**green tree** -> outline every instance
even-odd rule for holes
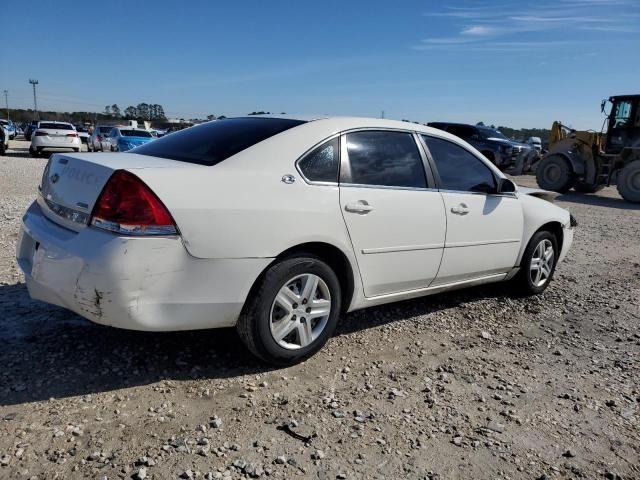
[[[128,106],[124,111],[124,115],[126,119],[134,119],[138,118],[138,112],[136,107],[132,106]]]
[[[150,111],[149,104],[145,103],[141,103],[136,106],[137,112],[137,118],[141,120],[149,120],[150,118]]]
[[[121,116],[121,111],[117,104],[113,104],[111,107],[111,114],[116,118],[120,118]]]
[[[111,106],[108,105],[104,107],[104,115],[111,116],[112,114],[111,110]]]
[[[208,121],[211,121],[216,119],[216,116],[212,114],[206,117]]]

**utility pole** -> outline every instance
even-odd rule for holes
[[[384,115],[384,110],[381,111],[381,117],[379,118],[383,119],[385,118]]]
[[[7,113],[7,120],[10,120],[9,110],[8,97],[8,92],[9,91],[5,90],[2,92],[4,93],[6,109]]]
[[[29,83],[32,84],[33,88],[34,104],[34,115],[38,120],[39,118],[37,106],[36,87],[36,86],[39,82],[35,79],[29,79]]]

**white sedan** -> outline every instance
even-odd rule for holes
[[[76,152],[80,151],[82,144],[75,127],[71,123],[52,121],[40,121],[31,137],[31,145],[29,151],[32,156],[39,156],[46,150],[70,149]]]
[[[520,189],[466,142],[443,131],[405,122],[358,118],[308,119],[249,117],[215,121],[177,132],[123,154],[55,154],[44,170],[39,196],[25,214],[16,251],[31,297],[62,306],[98,323],[133,330],[164,331],[236,326],[242,340],[255,355],[274,364],[294,363],[317,352],[332,334],[341,315],[349,311],[468,286],[503,281],[514,281],[525,293],[538,294],[547,287],[573,240],[575,221],[569,212],[544,199],[546,192]]]

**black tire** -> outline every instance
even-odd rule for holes
[[[514,280],[519,292],[525,295],[536,295],[542,293],[552,281],[558,257],[560,253],[555,235],[548,231],[543,230],[535,233],[529,242],[523,254],[521,262],[521,268]],[[545,241],[549,242],[553,249],[553,256],[548,274],[543,284],[536,284],[532,275],[532,262],[537,249],[540,244]]]
[[[80,152],[81,149],[79,148],[75,148],[73,149],[74,151],[75,152],[77,153]]]
[[[601,190],[606,186],[602,185],[594,185],[581,182],[577,182],[573,187],[576,192],[583,193],[595,193]]]
[[[566,158],[559,155],[552,154],[542,159],[536,170],[536,179],[540,188],[547,190],[555,191],[561,193],[566,193],[576,182],[574,173],[572,167]]]
[[[31,147],[30,146],[29,151],[30,155],[35,158],[39,157],[40,156],[40,152],[39,152]]]
[[[254,286],[249,294],[236,326],[239,335],[242,341],[253,354],[264,361],[274,365],[282,366],[295,364],[311,356],[321,349],[334,332],[341,311],[341,291],[339,281],[335,273],[324,261],[317,257],[306,254],[283,259],[271,265]],[[271,321],[272,309],[276,296],[281,289],[297,276],[311,273],[321,278],[330,292],[330,311],[326,324],[319,334],[317,338],[308,345],[297,349],[288,349],[278,344],[271,333]],[[297,320],[304,321],[304,317]]]
[[[640,160],[634,160],[625,166],[620,172],[617,178],[617,188],[620,195],[627,201],[634,203],[640,203]]]

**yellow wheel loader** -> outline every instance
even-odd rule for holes
[[[591,131],[578,131],[568,128],[560,122],[554,122],[551,131],[549,150],[537,166],[536,175],[538,185],[544,189],[564,193],[573,188],[578,192],[593,193],[608,185],[615,183],[620,194],[626,201],[640,203],[640,95],[610,96],[611,109],[606,119],[607,133]],[[603,100],[601,110],[604,114],[607,100]]]

